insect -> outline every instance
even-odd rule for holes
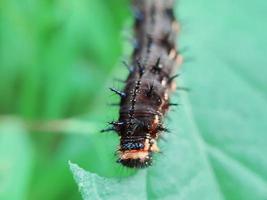
[[[117,150],[118,162],[127,167],[134,168],[143,168],[152,165],[152,154],[160,151],[157,142],[163,132],[167,131],[163,124],[164,117],[170,106],[174,106],[175,104],[170,103],[170,95],[176,86],[174,80],[178,75],[175,74],[176,68],[182,63],[182,58],[176,49],[176,39],[179,28],[174,16],[173,9],[174,2],[171,0],[133,0],[132,2],[135,18],[134,27],[136,42],[135,48],[134,48],[130,65],[125,64],[130,69],[123,92],[111,87],[110,90],[120,96],[120,104],[119,117],[118,121],[109,122],[110,127],[102,131],[116,131],[120,139],[119,149]]]

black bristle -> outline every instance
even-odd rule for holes
[[[180,90],[188,92],[191,91],[190,88],[184,87],[176,87],[176,90]]]
[[[122,61],[123,65],[127,68],[130,73],[131,71],[132,73],[133,69],[126,61]]]
[[[161,71],[160,62],[160,57],[159,57],[156,62],[152,69],[154,72],[159,73]]]
[[[114,78],[114,81],[121,82],[121,83],[125,83],[125,80],[120,79],[118,78]]]
[[[105,132],[116,131],[114,128],[115,127],[111,127],[104,129],[100,130],[101,133]]]
[[[124,124],[124,122],[123,122],[111,121],[113,122],[109,122],[109,124],[115,126],[113,127],[117,127],[120,126]]]
[[[177,106],[181,104],[176,103],[170,103],[167,105],[172,106]]]
[[[147,51],[149,54],[149,50],[150,51],[153,40],[152,36],[149,34],[147,34],[147,41],[148,39],[147,46]]]
[[[166,132],[170,132],[171,131],[167,128],[162,126],[159,126],[158,129],[160,131]]]
[[[167,8],[165,11],[166,14],[173,22],[175,19],[174,13],[172,8]]]
[[[196,61],[196,58],[192,56],[183,56],[183,65],[188,64],[186,63],[191,63]]]
[[[121,97],[126,97],[126,94],[125,93],[114,88],[109,88],[111,91],[115,93]]]
[[[109,103],[108,106],[120,106],[120,103]]]
[[[152,95],[154,87],[154,85],[150,85],[148,90],[146,94],[149,98],[151,95]]]
[[[168,81],[169,85],[175,78],[179,77],[180,74],[176,74],[176,75],[171,76]]]
[[[155,67],[159,67],[160,61],[160,57],[159,57],[156,62]]]
[[[139,71],[140,77],[142,76],[144,72],[144,68],[140,62],[141,61],[137,61],[137,66]]]
[[[120,126],[121,126],[125,123],[123,122],[112,121],[112,122],[107,123],[112,126],[105,129],[103,129],[99,132],[105,132],[114,131],[118,131]]]
[[[135,7],[132,8],[134,16],[134,17],[136,21],[137,24],[138,22],[138,24],[142,22],[144,19],[144,15],[142,11]]]

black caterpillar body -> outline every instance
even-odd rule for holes
[[[134,31],[135,30],[136,45],[134,49],[130,66],[128,67],[130,72],[123,91],[119,91],[110,87],[110,89],[121,97],[120,106],[119,117],[118,121],[109,123],[112,127],[106,130],[113,130],[117,132],[120,137],[120,146],[117,152],[118,156],[118,162],[125,166],[132,168],[142,168],[151,165],[152,161],[152,154],[159,151],[157,141],[163,131],[167,130],[163,125],[163,119],[168,109],[172,105],[176,105],[170,103],[169,98],[170,93],[175,89],[175,84],[173,80],[178,75],[175,75],[176,67],[182,62],[182,58],[176,49],[176,41],[179,28],[178,24],[175,19],[173,11],[173,0],[132,0],[135,17]]]

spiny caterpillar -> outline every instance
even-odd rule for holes
[[[177,105],[170,103],[169,96],[176,86],[173,80],[178,76],[174,74],[176,66],[180,65],[182,61],[181,55],[177,52],[175,44],[179,27],[174,15],[173,10],[174,2],[171,0],[132,0],[133,8],[135,16],[134,28],[135,32],[136,44],[133,52],[131,64],[127,66],[129,70],[129,74],[123,92],[113,88],[109,89],[121,97],[120,108],[118,121],[110,122],[110,127],[102,131],[116,131],[120,138],[120,145],[117,153],[118,157],[118,162],[127,167],[134,168],[143,168],[151,165],[152,161],[152,153],[160,151],[157,145],[157,141],[163,132],[168,130],[163,125],[163,118],[170,106]]]

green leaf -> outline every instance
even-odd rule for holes
[[[138,194],[138,199],[183,199],[188,200],[201,199],[260,200],[267,199],[267,161],[265,153],[267,149],[267,114],[266,110],[267,104],[266,76],[267,72],[265,55],[267,51],[266,28],[262,26],[262,21],[266,15],[264,9],[267,5],[266,1],[257,0],[252,2],[236,1],[180,1],[176,10],[180,17],[183,29],[181,33],[180,47],[189,46],[191,51],[185,55],[185,61],[189,56],[195,58],[194,62],[184,64],[183,69],[182,80],[178,84],[191,88],[191,92],[187,94],[181,92],[178,100],[181,104],[179,111],[170,113],[172,121],[168,124],[172,132],[167,137],[167,143],[159,143],[164,155],[155,155],[155,161],[153,166],[145,170],[141,170],[135,175],[127,178],[120,182],[119,179],[107,179],[83,170],[75,165],[71,165],[71,169],[83,195],[83,199],[120,199],[120,193],[125,194],[128,199],[135,199]],[[136,192],[138,187],[140,192]]]
[[[144,199],[146,196],[146,182],[145,184],[146,171],[141,171],[135,176],[131,179],[124,178],[118,179],[113,179],[105,178],[101,177],[96,174],[87,172],[81,168],[77,165],[69,162],[70,168],[78,185],[84,199],[117,199],[115,200],[131,199],[135,200],[140,199]],[[140,178],[144,180],[140,183],[141,185],[135,183],[140,182]]]
[[[32,166],[33,162],[33,154],[30,142],[25,128],[21,122],[14,119],[4,120],[0,122],[0,199],[13,200],[21,200],[26,199],[26,194],[28,187],[29,179]]]
[[[106,194],[106,189],[101,184],[109,185],[109,190],[108,194],[114,194],[113,199],[119,199],[121,194],[115,191],[119,191],[127,194],[127,199],[134,199],[138,193],[133,188],[137,187],[139,191],[144,191],[144,195],[135,199],[150,199],[173,198],[178,196],[182,199],[199,199],[199,195],[205,199],[221,199],[221,195],[206,156],[203,151],[203,147],[201,143],[201,139],[197,134],[196,129],[193,123],[190,119],[190,110],[186,105],[177,112],[172,112],[172,119],[179,119],[178,122],[170,124],[169,126],[171,130],[178,130],[167,136],[168,143],[160,143],[164,153],[164,155],[155,155],[155,162],[153,166],[146,170],[140,170],[140,172],[131,177],[126,178],[122,184],[119,180],[103,178],[79,168],[75,165],[71,165],[72,172],[78,185],[83,185],[80,189],[84,199],[94,199],[100,197],[100,199],[105,199],[102,193]],[[91,192],[96,187],[102,189],[93,194]],[[114,187],[113,186],[116,182],[118,186]],[[183,100],[182,104],[187,103]],[[97,181],[93,180],[97,177]]]

